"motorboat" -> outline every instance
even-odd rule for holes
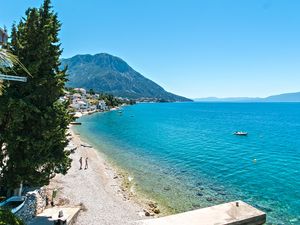
[[[246,132],[241,131],[237,131],[233,134],[235,135],[242,136],[246,136],[249,134]]]
[[[13,196],[2,202],[0,202],[0,207],[2,208],[6,208],[10,210],[11,212],[15,214],[17,212],[22,208],[25,202],[26,197],[24,196]]]
[[[81,125],[83,123],[79,122],[70,122],[71,125]]]

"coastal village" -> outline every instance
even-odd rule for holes
[[[85,89],[81,88],[73,88],[73,93],[66,91],[66,95],[62,98],[65,100],[70,100],[71,102],[70,107],[77,112],[88,113],[93,112],[97,110],[102,111],[106,111],[110,108],[106,105],[106,103],[103,99],[99,99],[100,95],[98,94],[89,94]]]
[[[118,97],[114,96],[111,94],[101,93],[97,93],[93,90],[88,91],[83,88],[66,88],[64,96],[60,97],[60,101],[64,102],[65,101],[69,101],[69,110],[74,117],[78,118],[84,115],[88,115],[92,114],[96,112],[101,112],[113,110],[118,110],[121,106],[132,105],[138,103],[147,103],[164,102],[162,99],[150,98],[128,99],[130,98]]]
[[[84,115],[88,114],[88,115],[92,114],[96,112],[102,112],[111,110],[115,110],[122,106],[135,104],[135,101],[131,100],[127,98],[117,97],[112,96],[114,95],[106,94],[102,94],[96,93],[92,90],[88,91],[83,88],[68,88],[65,92],[64,96],[59,99],[63,102],[68,100],[69,104],[69,110],[72,115],[76,118],[78,118]]]

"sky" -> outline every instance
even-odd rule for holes
[[[83,0],[52,0],[52,4],[62,23],[60,37],[64,51],[62,57],[67,58],[79,54],[93,54],[105,52],[119,57],[126,61],[131,67],[150,79],[156,82],[168,91],[191,98],[215,96],[220,97],[264,97],[275,94],[300,91],[300,0],[294,0]],[[0,26],[10,27],[13,22],[19,21],[28,7],[37,7],[42,4],[42,0],[0,0]]]

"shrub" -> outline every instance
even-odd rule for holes
[[[0,225],[25,225],[25,223],[20,219],[8,210],[4,209],[0,209]]]

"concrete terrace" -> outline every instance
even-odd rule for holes
[[[146,220],[142,220],[140,224],[145,225],[230,225],[260,225],[266,223],[266,214],[263,212],[241,201],[235,201],[237,202],[232,202],[214,206],[196,210],[178,214],[168,216],[160,218]]]
[[[66,216],[67,221],[67,225],[69,225],[73,223],[75,221],[78,214],[80,210],[80,207],[52,207],[54,208],[49,208],[45,209],[42,213],[37,215],[33,220],[28,223],[28,225],[52,225],[54,224],[53,219],[56,218],[57,218],[59,211],[62,210],[64,215],[65,218]]]

